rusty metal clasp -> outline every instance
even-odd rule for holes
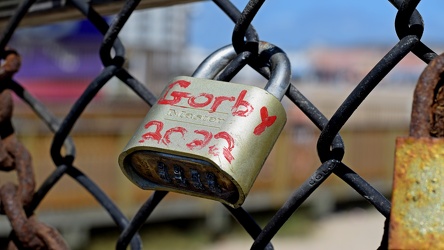
[[[9,218],[14,234],[14,239],[9,244],[8,249],[69,249],[60,234],[54,229],[38,221],[33,214],[29,219],[26,214],[25,209],[31,202],[33,198],[35,186],[35,179],[32,164],[31,156],[28,151],[15,135],[11,120],[13,111],[13,103],[11,91],[7,88],[8,82],[12,77],[20,68],[21,60],[19,54],[13,50],[9,50],[5,52],[5,58],[4,62],[0,68],[0,170],[5,171],[16,170],[18,179],[18,187],[14,184],[9,182],[4,184],[0,187],[0,205],[1,211]]]
[[[444,106],[443,81],[442,76],[444,72],[444,53],[430,62],[421,75],[415,89],[412,109],[410,129],[410,137],[397,138],[396,147],[395,163],[389,237],[389,249],[444,249],[444,187],[443,183],[444,177],[444,124]]]

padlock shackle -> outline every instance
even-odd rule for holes
[[[197,68],[192,75],[192,77],[200,78],[213,79],[236,57],[236,53],[234,49],[231,44],[223,47],[217,50],[208,56]]]
[[[410,128],[409,136],[416,137],[431,137],[432,135],[433,116],[432,107],[435,101],[435,96],[438,90],[441,86],[440,82],[442,80],[441,76],[444,72],[444,54],[441,54],[432,60],[426,67],[420,76],[414,92]]]
[[[270,68],[271,74],[268,82],[265,87],[266,90],[277,98],[281,101],[283,98],[290,85],[291,73],[291,65],[289,60],[285,52],[278,47],[272,44],[265,42],[261,41],[259,45],[259,57],[270,58],[267,60],[271,63]]]
[[[270,43],[261,41],[259,44],[259,58],[266,61],[260,65],[266,65],[269,67],[271,74],[269,80],[264,88],[279,100],[281,101],[290,85],[291,69],[291,64],[286,54],[278,47]],[[192,76],[198,78],[214,79],[237,55],[232,45],[227,45],[209,55],[198,67],[195,71]]]

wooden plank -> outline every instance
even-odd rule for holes
[[[33,26],[54,23],[64,21],[84,18],[82,14],[76,9],[68,5],[66,0],[37,0],[20,24],[20,26]],[[121,8],[125,2],[125,0],[89,0],[89,1],[96,11],[103,15],[107,15],[116,14]],[[0,29],[4,27],[15,11],[17,7],[22,0],[0,0]],[[200,0],[141,0],[141,1],[137,9],[169,6],[179,4],[194,2]]]

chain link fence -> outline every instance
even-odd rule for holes
[[[13,79],[13,75],[20,69],[20,54],[7,46],[18,25],[36,1],[32,0],[23,0],[15,10],[3,32],[0,43],[4,63],[0,72],[1,88],[0,153],[1,169],[8,171],[16,169],[20,185],[4,184],[0,190],[2,212],[7,216],[11,223],[13,230],[10,234],[10,248],[60,249],[69,248],[59,234],[52,228],[38,221],[33,214],[45,196],[64,175],[69,176],[90,193],[110,216],[122,233],[116,241],[116,249],[125,249],[128,245],[133,249],[142,249],[141,240],[138,232],[156,207],[169,192],[156,190],[139,209],[132,219],[126,218],[122,212],[96,183],[73,164],[75,157],[75,145],[70,137],[70,133],[84,110],[96,96],[100,89],[113,77],[117,77],[146,103],[151,106],[157,101],[156,96],[124,68],[125,58],[125,49],[118,36],[123,26],[139,4],[140,0],[127,0],[109,24],[86,0],[67,0],[66,2],[86,17],[103,36],[99,52],[104,69],[88,86],[63,119],[59,121],[45,105]],[[340,178],[372,205],[386,218],[383,237],[379,249],[386,249],[388,245],[388,229],[391,204],[383,195],[353,170],[353,166],[347,166],[341,161],[345,153],[344,144],[339,132],[365,99],[384,78],[410,51],[427,64],[438,55],[420,41],[424,28],[421,14],[415,9],[420,0],[388,0],[398,11],[396,16],[395,31],[400,41],[392,47],[368,73],[338,108],[330,120],[300,92],[295,84],[291,84],[285,94],[311,121],[321,131],[317,144],[317,151],[321,164],[304,183],[291,194],[286,201],[266,225],[262,229],[243,207],[235,208],[223,205],[253,239],[251,249],[272,249],[271,240],[291,216],[319,186],[333,174]],[[52,159],[56,168],[36,190],[32,167],[27,151],[16,138],[10,121],[12,106],[11,91],[29,105],[54,134],[50,151]],[[257,65],[259,37],[255,30],[250,24],[265,0],[251,0],[242,12],[227,0],[214,0],[213,2],[235,23],[232,38],[232,44],[237,54],[236,58],[219,74],[218,79],[228,81],[238,73],[244,66],[249,65],[266,78],[270,78],[270,71]]]

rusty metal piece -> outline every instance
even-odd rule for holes
[[[30,154],[27,150],[23,145],[23,144],[18,141],[14,135],[10,142],[11,148],[8,148],[8,152],[10,152],[14,156],[15,168],[18,178],[19,185],[18,188],[19,194],[22,202],[25,207],[31,202],[34,194],[35,184],[35,178]]]
[[[5,213],[10,222],[14,232],[14,242],[9,242],[8,249],[68,249],[66,244],[58,232],[54,229],[36,220],[35,216],[27,217],[24,208],[32,201],[35,187],[35,179],[32,164],[31,155],[15,136],[11,121],[13,109],[13,102],[10,89],[7,89],[6,82],[17,72],[20,67],[21,62],[20,57],[14,50],[9,50],[5,52],[5,61],[0,68],[0,103],[0,170],[7,171],[16,170],[18,179],[18,187],[12,183],[6,183],[0,187],[0,205],[1,211]]]
[[[28,222],[28,219],[22,207],[21,201],[17,193],[18,192],[17,188],[14,184],[10,183],[5,183],[0,189],[0,196],[2,203],[3,208],[5,213],[10,221],[12,227],[14,231],[15,235],[20,243],[20,248],[33,249],[42,248],[44,244],[36,235],[36,229],[32,224]]]
[[[21,57],[15,50],[9,49],[5,51],[5,59],[3,64],[0,69],[0,80],[7,79],[5,78],[10,78],[20,69],[21,63]]]
[[[5,53],[5,61],[0,69],[0,81],[3,81],[0,94],[0,170],[4,170],[8,171],[15,169],[17,172],[19,183],[19,195],[24,206],[28,205],[31,201],[34,193],[35,181],[30,154],[24,146],[17,139],[14,133],[11,120],[13,109],[13,102],[10,90],[5,88],[5,82],[9,79],[19,70],[21,63],[20,57],[16,51],[12,50],[7,50]]]
[[[11,92],[9,89],[6,89],[6,84],[4,83],[0,85],[0,170],[10,171],[10,170],[14,169],[14,157],[7,149],[10,140],[13,140],[9,138],[14,132],[11,121],[13,109],[13,104]],[[9,50],[5,52],[6,56],[3,64],[0,68],[0,81],[5,81],[10,78],[19,70],[21,63],[20,56],[13,50]]]
[[[36,220],[34,216],[29,219],[34,220],[34,226],[36,229],[36,234],[39,239],[43,241],[45,245],[45,249],[52,250],[62,250],[69,249],[68,245],[66,243],[57,230],[43,223]]]
[[[444,53],[433,60],[424,70],[419,79],[414,95],[410,128],[410,137],[397,138],[396,147],[392,200],[392,206],[390,218],[389,241],[389,249],[444,249],[444,188],[442,184],[444,180],[444,137],[444,123],[443,119],[444,109],[444,94],[441,75],[444,71]]]
[[[390,221],[389,249],[444,249],[444,206],[444,187],[442,184],[444,180],[444,140],[433,138],[418,138],[406,137],[408,138],[397,138],[397,145],[392,200],[392,210]]]
[[[435,137],[444,137],[444,87],[440,86],[435,97],[434,103],[432,106],[432,120],[431,135]]]
[[[13,183],[5,183],[0,189],[0,199],[2,203],[4,211],[11,223],[17,242],[10,242],[8,249],[61,249],[59,250],[69,249],[66,243],[61,236],[55,229],[40,222],[36,219],[34,215],[28,218],[26,216],[19,194],[18,196],[19,190]]]
[[[444,136],[444,123],[442,119],[444,101],[442,88],[443,84],[441,76],[444,72],[444,54],[441,54],[429,63],[422,73],[416,86],[413,101],[410,128],[410,136],[417,137],[440,137]]]

